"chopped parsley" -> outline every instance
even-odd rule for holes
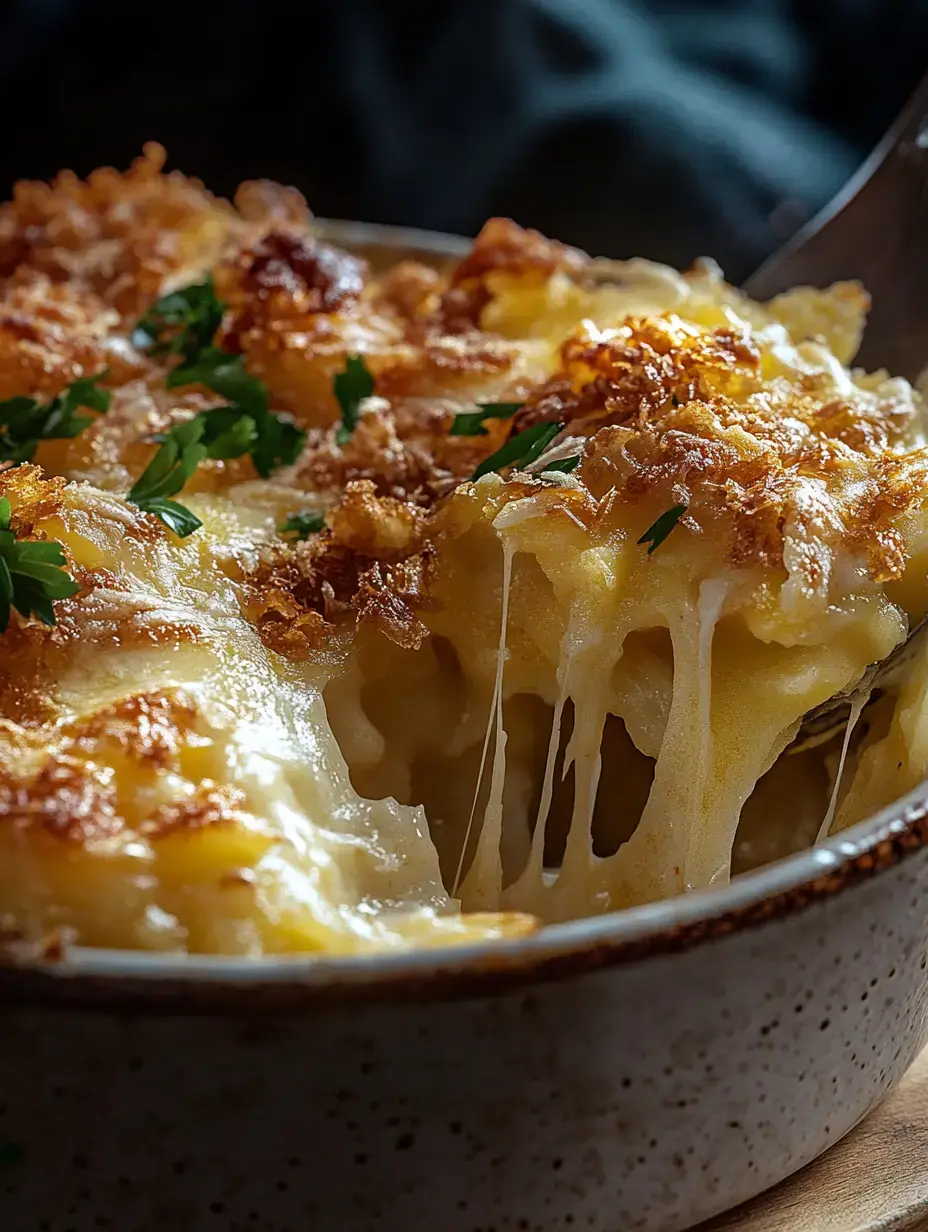
[[[257,437],[253,446],[248,450],[256,470],[262,478],[266,478],[275,469],[295,463],[302,451],[306,438],[306,433],[289,420],[268,412],[265,417],[259,417],[257,421]]]
[[[305,540],[312,534],[322,531],[325,526],[325,518],[322,513],[310,511],[304,511],[289,515],[278,528],[279,534],[289,536],[296,540]]]
[[[448,435],[470,436],[487,435],[487,430],[483,425],[486,419],[509,419],[525,404],[521,403],[501,402],[499,403],[478,403],[478,410],[474,412],[467,412],[456,414]]]
[[[52,601],[72,596],[81,588],[65,570],[66,560],[61,544],[54,541],[18,540],[10,529],[11,509],[9,500],[3,496],[0,500],[0,634],[8,628],[11,606],[27,618],[33,614],[46,624],[52,627],[56,622]]]
[[[208,410],[154,438],[161,447],[128,494],[128,500],[158,517],[181,538],[201,527],[199,519],[179,503],[168,499],[179,492],[203,458],[228,459],[250,455],[258,475],[266,479],[274,469],[296,462],[307,435],[288,418],[271,412],[266,384],[247,371],[242,355],[231,355],[212,344],[225,307],[216,296],[211,278],[176,292],[156,302],[138,324],[132,337],[136,345],[152,354],[178,355],[181,361],[166,376],[167,389],[199,383],[229,401],[227,405]]]
[[[254,448],[258,435],[258,429],[253,416],[241,413],[238,407],[228,406],[201,412],[193,420],[202,427],[201,439],[206,449],[206,457],[217,459],[230,459],[242,456]],[[166,434],[159,434],[155,440],[166,440],[183,425],[178,425]]]
[[[246,413],[259,414],[267,411],[268,401],[265,384],[246,370],[242,356],[234,356],[210,345],[200,352],[191,362],[182,364],[171,370],[166,379],[167,389],[193,384],[201,384],[227,399]]]
[[[581,461],[581,456],[577,454],[546,463],[544,467],[544,472],[554,472],[569,473],[573,471]]]
[[[244,421],[239,428],[237,438],[243,446],[231,452],[231,441],[226,452],[210,451],[207,456],[229,458],[250,454],[256,470],[262,478],[267,478],[274,469],[294,463],[301,453],[307,435],[288,419],[269,411],[267,388],[264,383],[248,372],[241,356],[231,356],[213,347],[209,347],[199,355],[194,363],[177,367],[169,374],[166,383],[169,388],[195,383],[203,385],[229,400],[229,405],[202,414],[206,416],[224,415],[223,423],[230,427],[234,419]],[[207,431],[206,443],[213,443]]]
[[[208,276],[204,281],[171,293],[155,302],[137,324],[132,336],[133,345],[153,355],[180,355],[185,364],[193,363],[206,348],[210,347],[222,320],[225,306],[216,296],[212,278]]]
[[[78,378],[47,403],[25,396],[19,396],[0,401],[0,461],[10,461],[19,464],[32,460],[40,441],[54,439],[73,439],[94,422],[95,416],[76,414],[81,407],[103,414],[109,409],[110,394],[96,383],[107,375],[101,372],[97,376]]]
[[[157,517],[180,538],[186,537],[201,527],[202,523],[189,509],[169,498],[179,493],[201,461],[209,455],[204,440],[207,413],[173,426],[166,434],[162,434],[160,447],[142,474],[129,491],[127,499],[142,510]]]
[[[674,506],[662,513],[637,541],[639,545],[649,542],[648,551],[649,556],[664,542],[686,512],[688,506],[680,504]]]
[[[501,448],[481,463],[475,471],[472,478],[476,480],[489,472],[498,470],[504,466],[515,466],[524,469],[539,458],[544,451],[563,428],[563,423],[538,423],[510,437]]]
[[[362,355],[347,356],[344,370],[333,378],[333,391],[341,409],[341,422],[336,431],[336,442],[343,446],[351,438],[359,420],[358,410],[360,402],[374,393],[375,382]]]

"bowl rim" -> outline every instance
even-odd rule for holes
[[[533,983],[567,978],[716,941],[726,935],[771,924],[890,869],[928,845],[928,779],[869,818],[819,844],[739,876],[729,884],[631,908],[552,925],[517,940],[489,940],[447,946],[339,956],[304,954],[250,958],[72,947],[53,957],[0,955],[0,999],[58,1000],[119,1008],[153,1000],[159,1010],[254,1008],[357,999],[446,999],[505,992]],[[349,247],[403,249],[412,257],[458,257],[468,250],[469,241],[457,235],[345,220],[316,219],[320,238]]]
[[[157,953],[75,947],[56,957],[18,959],[10,954],[0,962],[0,998],[106,1007],[110,1010],[137,1009],[140,1001],[162,1013],[277,1010],[344,1002],[458,1000],[517,991],[525,987],[643,961],[719,941],[732,934],[764,929],[886,872],[928,847],[928,780],[891,805],[822,843],[735,878],[730,884],[635,907],[551,925],[520,939],[483,941],[437,948],[345,955],[298,954],[257,958]]]

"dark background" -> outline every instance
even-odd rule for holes
[[[167,145],[172,163],[226,194],[243,178],[266,176],[299,185],[317,213],[473,233],[488,214],[504,213],[599,253],[647,255],[683,265],[700,252],[715,255],[738,280],[842,184],[890,122],[928,60],[928,0],[397,0],[306,0],[302,3],[176,0],[0,0],[0,191],[5,198],[16,178],[49,176],[65,165],[83,173],[102,163],[125,165],[151,137]]]

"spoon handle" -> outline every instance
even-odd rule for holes
[[[858,362],[868,368],[885,367],[893,374],[916,379],[928,361],[928,79],[926,75],[891,129],[849,183],[814,219],[749,278],[744,288],[753,298],[766,299],[799,284],[823,287],[843,279],[859,279],[872,296],[873,305]]]

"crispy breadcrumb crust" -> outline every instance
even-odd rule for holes
[[[273,410],[290,412],[309,432],[301,458],[271,481],[291,502],[326,509],[325,530],[295,544],[264,530],[220,567],[237,580],[242,611],[270,650],[297,663],[313,659],[360,621],[410,651],[425,641],[433,575],[454,520],[447,508],[466,496],[475,467],[514,435],[543,422],[561,425],[555,448],[582,458],[564,485],[511,473],[495,506],[539,493],[552,516],[561,509],[603,543],[675,503],[687,506],[682,530],[694,553],[706,552],[706,570],[755,568],[782,575],[788,538],[838,545],[862,556],[877,583],[900,577],[906,562],[904,515],[923,502],[926,462],[917,440],[918,399],[891,383],[836,386],[820,363],[783,371],[774,342],[731,313],[723,323],[694,324],[671,312],[626,318],[606,328],[577,323],[539,370],[530,343],[483,328],[487,310],[503,295],[545,296],[550,285],[593,293],[613,275],[583,254],[503,219],[490,220],[450,276],[406,260],[381,275],[316,236],[311,213],[299,193],[262,180],[243,184],[231,206],[179,172],[164,173],[165,151],[151,144],[127,172],[99,169],[84,181],[65,171],[50,185],[23,182],[0,212],[0,396],[52,397],[77,377],[98,375],[113,394],[112,408],[76,440],[40,445],[37,465],[0,470],[0,494],[9,496],[18,537],[44,536],[61,515],[67,481],[91,484],[80,491],[124,493],[152,455],[151,434],[216,402],[205,390],[165,388],[166,362],[143,355],[131,344],[132,325],[159,295],[212,273],[226,310],[217,341],[267,384]],[[78,844],[99,841],[127,827],[99,758],[117,754],[154,772],[174,766],[199,717],[182,693],[134,694],[76,724],[55,725],[54,680],[75,639],[180,645],[200,635],[179,621],[126,621],[105,560],[92,567],[70,562],[82,593],[57,605],[58,624],[52,630],[13,614],[0,657],[0,733],[9,749],[45,754],[0,769],[0,818]],[[239,816],[240,796],[207,780],[194,796],[145,820],[148,837],[227,823]],[[350,440],[338,443],[332,380],[350,354],[363,354],[377,385]],[[249,459],[202,465],[187,491],[237,499],[242,485],[257,480]],[[489,420],[482,435],[449,435],[455,415],[485,401],[519,401],[515,417]],[[125,506],[125,539],[169,546],[169,535],[156,519]],[[859,311],[860,292],[844,292],[841,312]],[[88,495],[82,515],[92,531],[95,498]],[[808,563],[810,586],[822,564],[812,550]]]

